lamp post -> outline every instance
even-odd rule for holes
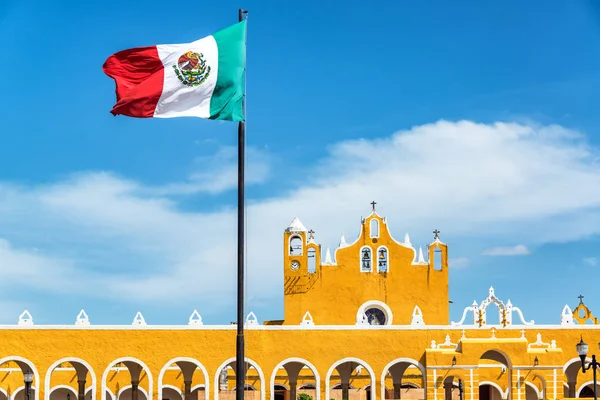
[[[576,349],[578,354],[581,359],[582,365],[582,372],[584,373],[591,368],[593,372],[593,383],[594,399],[598,400],[597,382],[596,369],[600,369],[600,363],[596,361],[596,355],[591,355],[592,361],[586,365],[586,359],[589,345],[585,343],[581,337],[580,342],[576,345]],[[598,346],[600,350],[600,342]]]
[[[32,385],[34,375],[33,374],[30,370],[27,370],[24,374],[24,380],[26,396],[26,400],[30,400],[30,395],[31,383]]]
[[[463,384],[462,379],[459,378],[458,382],[459,396],[459,400],[463,400],[463,392],[464,392],[463,388]]]

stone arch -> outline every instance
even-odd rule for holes
[[[325,392],[327,396],[326,399],[331,399],[330,390],[330,380],[334,370],[338,369],[338,373],[339,372],[338,368],[347,363],[349,363],[350,373],[357,368],[352,368],[352,362],[363,368],[367,369],[371,382],[371,399],[376,399],[376,379],[373,370],[368,363],[358,358],[352,357],[347,357],[336,362],[330,367],[325,378],[326,388]]]
[[[177,400],[184,400],[184,396],[181,390],[178,388],[172,385],[164,385],[160,386],[159,384],[159,392],[158,392],[162,399],[163,394],[165,390],[175,392],[178,397]],[[175,400],[174,398],[170,397],[167,398],[170,400]]]
[[[219,393],[220,389],[219,384],[219,377],[222,370],[227,367],[235,367],[236,357],[231,357],[225,361],[217,368],[213,383],[214,383],[214,400],[219,400]],[[246,370],[252,367],[256,370],[259,376],[260,386],[260,400],[266,400],[265,380],[263,371],[257,363],[249,358],[245,357]]]
[[[589,391],[593,392],[594,389],[593,384],[594,384],[593,380],[591,380],[581,384],[576,393],[576,398],[580,398],[582,394],[586,389],[587,388],[589,388]],[[597,383],[597,390],[600,391],[600,383]]]
[[[277,373],[281,368],[285,369],[289,378],[290,371],[295,372],[293,367],[295,367],[299,364],[301,364],[311,370],[315,381],[315,396],[316,400],[320,400],[320,376],[316,367],[306,359],[293,357],[282,360],[274,369],[271,375],[270,386],[270,400],[274,400],[274,390],[275,380]],[[285,366],[289,364],[293,364],[293,366],[289,371]],[[309,383],[307,383],[300,386],[297,390],[301,390],[301,387]],[[295,400],[295,395],[290,399]],[[301,368],[298,372],[301,372]]]
[[[480,382],[479,383],[480,395],[480,399],[482,399],[483,400],[481,394],[481,387],[484,386],[488,386],[498,391],[502,399],[507,399],[508,397],[508,388],[506,392],[502,389],[500,385],[495,382],[487,381],[482,381]],[[492,396],[489,397],[492,398]]]
[[[484,360],[490,360],[495,362],[499,364],[499,367],[502,366],[502,379],[498,378],[503,384],[505,379],[506,386],[506,390],[502,389],[502,387],[496,382],[489,382],[490,384],[493,383],[497,386],[491,385],[493,387],[497,387],[500,392],[504,398],[511,398],[512,378],[512,362],[509,356],[504,352],[496,348],[492,348],[483,352],[479,358],[479,361]],[[480,383],[480,389],[483,384]]]
[[[128,390],[131,391],[132,389],[132,385],[127,385],[129,386],[125,386],[118,391],[116,399],[118,399],[117,400],[122,398],[123,394],[127,392]],[[148,400],[148,392],[144,389],[142,387],[138,387],[138,389],[145,397],[145,399],[140,399],[143,400]]]
[[[12,400],[13,400],[17,399],[17,395],[25,390],[25,386],[21,386],[14,390],[10,398]],[[36,387],[32,385],[30,389],[34,396],[34,398],[37,394],[37,389]],[[26,398],[24,394],[23,396],[20,396],[24,399]]]
[[[31,390],[33,390],[39,386],[41,386],[39,373],[36,368],[34,364],[29,360],[25,358],[18,356],[8,356],[0,359],[0,365],[11,361],[16,363],[19,367],[23,373],[26,372],[23,367],[27,367],[34,375],[34,380],[32,383]],[[33,400],[39,400],[39,393],[37,389],[33,393]],[[12,400],[19,389],[16,389],[11,396],[11,400]],[[20,390],[24,389],[24,385]]]
[[[203,364],[197,360],[193,358],[187,357],[176,357],[167,362],[163,367],[159,373],[158,380],[158,400],[163,400],[162,388],[167,386],[162,384],[165,374],[168,368],[174,364],[176,364],[183,374],[185,375],[181,363],[187,363],[192,364],[202,371],[204,381],[203,385],[204,389],[204,400],[209,400],[209,383],[210,379],[207,371]],[[192,388],[193,382],[190,386],[190,393],[195,392]],[[185,400],[185,394],[182,394],[182,399]],[[190,378],[193,378],[194,370]]]
[[[67,391],[73,396],[71,400],[78,400],[78,394],[73,387],[66,385],[56,385],[49,391],[51,392],[46,392],[44,396],[51,400],[53,398],[52,394],[57,391]],[[62,400],[66,399],[66,395],[64,398],[60,397],[56,400]]]
[[[581,370],[581,358],[575,357],[567,361],[563,367],[563,371],[565,375],[565,378],[567,381],[568,392],[567,390],[568,397],[575,397],[577,394],[577,378]],[[586,362],[592,361],[590,357],[586,358]]]
[[[415,366],[421,372],[422,380],[420,390],[422,388],[424,396],[427,392],[426,383],[426,378],[427,376],[425,367],[419,361],[409,358],[397,358],[386,365],[382,371],[381,380],[381,393],[385,393],[386,388],[386,379],[388,372],[391,375],[393,384],[393,398],[401,398],[398,396],[398,391],[402,389],[402,379],[407,369],[411,366]]]
[[[49,400],[49,394],[53,389],[50,388],[51,382],[51,377],[54,370],[56,368],[61,364],[69,362],[76,371],[78,376],[78,380],[80,379],[80,375],[85,368],[86,374],[83,379],[87,381],[87,374],[89,374],[91,378],[91,386],[84,389],[84,396],[91,389],[91,399],[95,400],[96,396],[96,375],[91,365],[84,360],[76,357],[66,357],[55,362],[46,370],[44,386],[45,395],[45,399]],[[78,394],[76,393],[77,399],[80,400]]]
[[[149,368],[144,362],[136,358],[132,357],[121,357],[110,362],[108,366],[104,371],[102,377],[101,385],[102,395],[102,400],[106,400],[106,392],[108,391],[112,392],[107,386],[107,381],[108,375],[111,370],[115,365],[120,364],[124,364],[129,372],[129,376],[133,378],[130,367],[127,365],[136,364],[142,369],[138,372],[144,371],[148,380],[148,389],[146,392],[146,400],[152,400],[153,386],[153,378]],[[117,393],[117,398],[119,396]]]
[[[528,400],[535,400],[542,399],[542,392],[538,389],[536,385],[529,381],[525,381],[525,399]]]
[[[0,389],[0,400],[10,400],[10,398],[7,391],[5,389],[1,388]]]

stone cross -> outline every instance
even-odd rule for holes
[[[440,231],[437,229],[436,228],[433,232],[435,235],[434,239],[439,239],[439,235]]]
[[[372,206],[373,211],[375,211],[375,205],[378,204],[374,201],[373,201],[370,203]]]
[[[580,305],[581,304],[584,302],[582,301],[584,297],[583,295],[579,295],[578,297],[580,301]]]
[[[308,231],[309,235],[309,239],[314,239],[314,235],[315,231],[311,229],[311,230]]]

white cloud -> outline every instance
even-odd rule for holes
[[[307,180],[299,187],[268,199],[254,199],[248,202],[248,296],[258,300],[282,295],[282,232],[296,214],[308,227],[316,230],[316,241],[333,249],[342,231],[351,242],[359,230],[359,217],[368,212],[372,200],[378,201],[378,213],[386,216],[393,234],[400,238],[408,230],[416,246],[432,240],[431,229],[440,228],[443,240],[451,246],[466,236],[483,241],[523,243],[508,250],[524,254],[531,245],[545,242],[574,240],[600,231],[600,167],[597,162],[598,150],[585,145],[585,136],[558,126],[541,126],[501,123],[486,125],[465,121],[454,123],[442,121],[401,132],[380,139],[346,141],[332,145],[327,156],[310,172],[302,165]],[[82,289],[93,295],[147,302],[183,304],[192,300],[207,304],[229,301],[235,291],[236,239],[236,211],[229,205],[207,212],[181,211],[177,198],[168,195],[186,193],[214,193],[235,187],[235,174],[227,166],[220,169],[201,159],[202,168],[211,168],[181,185],[175,184],[156,189],[106,172],[79,174],[67,180],[47,185],[27,186],[0,183],[0,235],[22,247],[43,249],[35,257],[11,246],[11,258],[0,259],[0,268],[15,272],[19,265],[48,271],[33,280],[37,288],[48,274],[56,286],[71,281],[71,271],[78,271]],[[231,160],[234,154],[227,148],[213,159]],[[268,174],[267,162],[264,174],[257,173],[256,182],[263,181]]]
[[[460,269],[468,267],[470,263],[469,259],[465,257],[459,257],[457,258],[451,258],[448,260],[448,264],[449,268],[456,269]]]
[[[482,253],[483,255],[494,256],[507,256],[526,255],[530,254],[530,250],[524,245],[520,244],[521,245],[517,245],[510,247],[496,247],[484,250]]]
[[[589,257],[583,259],[583,263],[590,266],[594,266],[598,265],[599,261],[597,257]]]

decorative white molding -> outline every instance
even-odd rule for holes
[[[348,243],[347,243],[344,235],[342,232],[339,243],[339,248],[341,248],[348,247]]]
[[[570,326],[574,325],[573,314],[571,308],[567,305],[566,304],[562,311],[561,316],[561,321],[560,325],[563,326]]]
[[[299,219],[298,217],[295,217],[290,224],[286,229],[286,232],[290,233],[293,232],[307,232],[306,228]]]
[[[541,333],[537,333],[536,338],[536,342],[528,344],[528,348],[530,349],[537,348],[556,349],[556,342],[557,341],[553,340],[549,343],[546,343],[542,341],[542,337]]]
[[[458,323],[453,321],[451,323],[452,326],[463,326],[464,323],[469,312],[473,312],[473,325],[481,327],[487,325],[487,308],[491,303],[498,307],[500,325],[503,327],[512,326],[512,314],[513,312],[517,313],[522,325],[529,326],[534,325],[534,320],[526,321],[521,310],[517,307],[513,306],[510,300],[505,304],[495,296],[494,288],[490,287],[488,297],[485,299],[478,305],[475,300],[471,306],[465,308],[461,319]]]
[[[425,325],[422,312],[421,309],[417,306],[415,306],[414,310],[413,310],[411,322],[411,326],[423,326]]]
[[[445,340],[443,343],[439,344],[434,340],[431,341],[431,349],[439,349],[437,350],[446,349],[456,349],[458,346],[458,344],[454,343],[451,342],[450,337],[448,334],[445,336]]]
[[[370,325],[368,321],[368,317],[367,317],[366,313],[363,312],[362,315],[357,315],[357,318],[356,325]]]
[[[247,316],[245,322],[245,326],[258,326],[259,324],[259,323],[255,314],[251,311]]]
[[[307,311],[303,317],[302,321],[300,324],[301,326],[306,327],[311,327],[315,325],[313,319],[312,315]]]
[[[188,325],[200,326],[203,325],[202,317],[200,315],[197,310],[194,310],[192,314],[190,315]]]
[[[138,311],[135,316],[132,323],[133,326],[146,326],[147,324],[142,314]]]
[[[19,316],[18,325],[21,326],[33,326],[34,324],[33,319],[31,315],[28,310],[24,310],[24,312]]]
[[[371,300],[364,303],[358,308],[356,319],[357,323],[362,320],[362,316],[365,314],[368,309],[372,308],[376,308],[380,310],[385,314],[386,320],[385,325],[373,325],[377,327],[392,325],[393,318],[393,314],[391,309],[388,305],[383,302],[376,300]],[[367,324],[369,328],[373,326],[372,325]]]
[[[333,261],[332,260],[331,253],[329,248],[326,249],[325,261],[323,265],[328,265],[326,266],[334,265]]]
[[[90,323],[88,315],[85,313],[84,309],[82,309],[77,316],[76,319],[75,325],[82,326],[90,326]]]
[[[408,233],[405,234],[405,235],[403,244],[408,247],[412,247],[412,244]]]
[[[424,258],[422,247],[419,247],[418,258],[416,264],[419,265],[428,265]]]

